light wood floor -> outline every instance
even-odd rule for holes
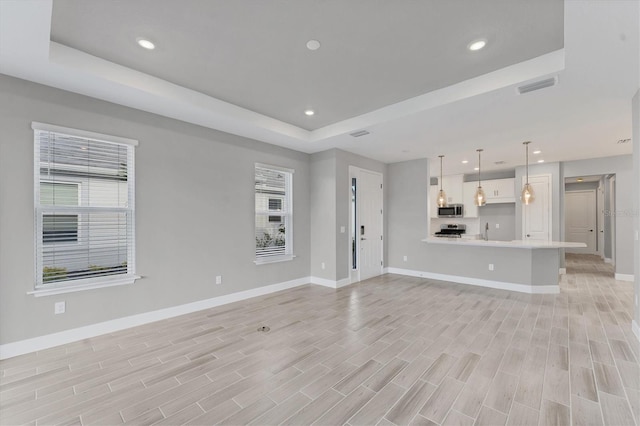
[[[585,425],[589,424],[632,425],[640,420],[640,389],[639,346],[630,330],[633,294],[632,283],[613,281],[611,268],[593,257],[573,255],[567,261],[568,274],[563,278],[560,295],[534,296],[387,274],[337,291],[310,285],[119,332],[0,362],[0,424],[253,424],[400,425],[410,424],[495,425]],[[256,331],[262,324],[272,328],[267,334]]]

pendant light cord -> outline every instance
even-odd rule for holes
[[[529,184],[528,177],[529,179],[528,170],[528,144],[531,142],[524,142],[526,149],[526,183],[527,185]]]
[[[439,179],[440,187],[440,191],[442,191],[442,181],[443,157],[445,156],[441,155],[440,156],[440,181]]]
[[[480,149],[477,149],[478,155],[478,187],[481,187],[481,152],[484,150]]]

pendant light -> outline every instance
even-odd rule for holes
[[[528,157],[528,145],[532,142],[526,141],[522,144],[524,144],[526,149],[526,182],[522,190],[521,195],[521,200],[523,204],[528,205],[532,203],[535,199],[534,191],[532,187],[529,183],[528,164],[529,164]]]
[[[442,178],[442,169],[443,159],[444,155],[439,155],[440,161],[440,177],[439,181],[440,185],[440,189],[438,193],[437,202],[437,206],[440,207],[446,207],[447,205],[447,197],[445,192],[443,191],[442,186],[443,179]]]
[[[484,149],[477,149],[478,155],[478,186],[476,192],[474,196],[474,204],[477,206],[482,206],[486,205],[486,197],[481,185],[481,175],[480,177],[481,169],[481,153]]]

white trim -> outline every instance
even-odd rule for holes
[[[277,170],[282,172],[294,174],[296,170],[288,168],[279,166],[275,166],[270,164],[256,162],[254,167],[258,167],[270,169]]]
[[[615,280],[631,282],[634,282],[634,275],[632,274],[625,274],[615,273]]]
[[[609,264],[613,264],[613,260],[610,258],[606,258],[605,256],[604,261],[604,263]]]
[[[109,287],[133,284],[136,280],[142,277],[135,275],[131,276],[127,275],[125,276],[116,276],[112,279],[105,277],[89,279],[89,282],[74,284],[74,281],[66,281],[56,284],[44,285],[32,291],[27,292],[28,295],[32,295],[35,297],[39,297],[55,295],[82,291]],[[97,279],[99,281],[93,281]]]
[[[274,263],[289,261],[293,260],[296,256],[294,255],[282,255],[280,256],[267,256],[259,258],[253,261],[254,264],[259,265]]]
[[[514,291],[523,293],[534,294],[559,294],[560,290],[559,285],[539,285],[534,286],[522,284],[503,282],[467,277],[442,274],[389,267],[386,269],[388,273],[415,277],[419,277],[443,281],[447,281],[461,284],[465,284],[504,290]]]
[[[293,280],[279,283],[199,301],[107,321],[99,323],[24,340],[0,345],[0,359],[4,359],[61,345],[149,323],[215,307],[300,286],[309,284],[311,277],[303,277]]]
[[[632,322],[632,331],[638,340],[639,342],[640,340],[640,327],[638,323],[634,319]]]
[[[339,288],[347,286],[351,284],[352,284],[350,278],[343,278],[345,279],[338,280],[336,283],[336,288]]]
[[[566,275],[567,271],[566,268],[559,268],[559,275]]]
[[[330,288],[336,289],[347,286],[353,283],[350,278],[345,278],[337,281],[311,276],[310,281],[312,284],[319,285]]]
[[[64,127],[45,123],[36,122],[32,122],[31,126],[33,130],[60,133],[69,136],[93,139],[105,142],[122,144],[134,146],[138,146],[138,140],[117,136],[98,133],[90,131]]]

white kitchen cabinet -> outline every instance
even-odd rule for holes
[[[453,175],[443,176],[442,188],[445,192],[447,196],[447,204],[464,204],[463,193],[463,175],[461,174],[459,175]]]
[[[515,203],[516,200],[515,195],[515,178],[508,178],[506,179],[498,179],[483,181],[482,185],[486,196],[487,204],[498,203]]]
[[[475,205],[474,200],[474,196],[477,189],[477,182],[463,182],[463,193],[464,215],[465,218],[478,218],[478,206]]]

